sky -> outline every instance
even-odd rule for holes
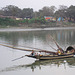
[[[50,6],[48,7],[52,6],[56,6],[54,7],[59,8],[59,5],[64,5],[69,7],[70,5],[74,5],[75,7],[75,0],[0,0],[0,10],[2,7],[6,7],[8,5],[14,5],[22,9],[25,8],[33,8],[34,11],[38,11],[38,10],[43,8],[45,6]]]

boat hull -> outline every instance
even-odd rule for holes
[[[43,56],[38,59],[43,60],[47,60],[58,59],[69,58],[75,56],[73,55],[61,55],[59,56]]]
[[[38,55],[34,56],[30,55],[25,55],[32,58],[35,58],[41,60],[49,60],[58,59],[69,58],[74,57],[74,54],[70,54],[68,55],[57,55],[51,56],[47,55],[43,56],[45,55],[40,56]]]

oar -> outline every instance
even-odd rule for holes
[[[22,56],[18,58],[11,60],[13,61],[26,57],[24,56],[26,55]]]

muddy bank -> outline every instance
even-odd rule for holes
[[[68,29],[66,30],[75,29],[75,27],[57,27],[45,28],[26,28],[18,27],[14,27],[12,28],[2,28],[1,27],[0,32],[14,32],[18,31],[16,32],[21,31],[35,31],[48,30],[64,30]]]

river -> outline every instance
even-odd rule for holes
[[[75,72],[75,58],[71,58],[63,59],[52,60],[40,61],[33,58],[26,57],[13,61],[12,60],[20,57],[31,53],[32,52],[23,51],[19,50],[6,47],[0,45],[0,75],[73,75]],[[28,30],[23,29],[19,30],[21,29],[1,29],[0,32],[0,44],[4,44],[9,45],[15,47],[17,47],[29,49],[29,48],[26,47],[30,47],[42,49],[52,51],[56,51],[49,46],[51,46],[56,49],[57,49],[57,47],[53,40],[51,39],[51,35],[54,38],[59,45],[59,46],[65,50],[68,46],[73,45],[75,44],[75,28],[50,28],[52,29],[48,28],[43,29],[39,28],[41,29],[26,29]]]

